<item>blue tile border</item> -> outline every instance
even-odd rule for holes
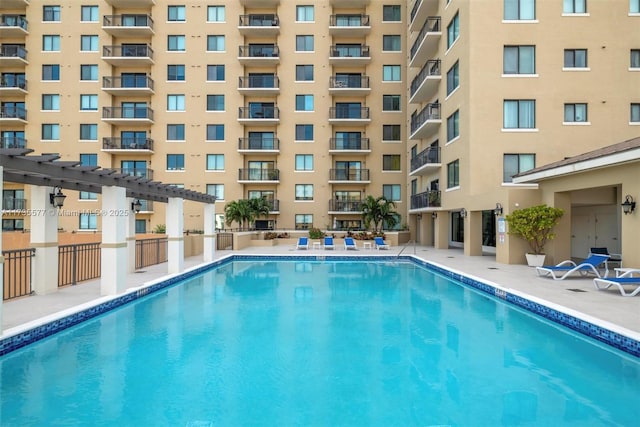
[[[4,355],[52,335],[63,330],[103,314],[148,295],[166,288],[192,277],[234,261],[262,261],[269,259],[286,261],[301,260],[326,261],[354,261],[355,256],[329,255],[299,255],[292,256],[270,255],[231,255],[173,276],[158,281],[115,297],[107,301],[61,318],[0,340],[0,356]],[[584,320],[522,297],[490,284],[447,269],[410,255],[403,256],[374,255],[370,256],[357,256],[358,261],[408,261],[475,289],[492,297],[498,298],[508,303],[631,355],[640,358],[640,342],[631,338]]]

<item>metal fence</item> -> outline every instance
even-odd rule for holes
[[[65,245],[60,245],[58,248],[59,263],[58,272],[58,287],[69,285],[73,285],[83,281],[100,277],[101,271],[101,251],[100,247],[101,243],[89,243]]]
[[[32,294],[31,279],[31,262],[35,252],[34,248],[1,251],[4,258],[4,281],[3,300],[7,300]]]
[[[233,233],[218,232],[216,235],[216,250],[233,250]]]
[[[152,238],[150,239],[144,239],[136,240],[135,268],[137,269],[161,263],[166,262],[168,258],[167,256],[168,240],[167,238]]]

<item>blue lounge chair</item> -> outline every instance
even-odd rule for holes
[[[632,297],[640,293],[640,277],[633,277],[633,273],[640,273],[640,270],[632,270],[626,272],[619,277],[611,278],[594,278],[594,284],[597,290],[605,290],[613,286],[617,287],[622,296]],[[635,286],[635,289],[628,291],[623,286]]]
[[[592,254],[589,257],[579,264],[577,264],[571,260],[564,261],[554,266],[548,266],[536,267],[539,276],[550,276],[555,280],[562,280],[570,276],[575,273],[578,273],[583,276],[591,273],[592,274],[599,278],[601,277],[598,267],[604,264],[609,257],[608,255]],[[605,269],[605,278],[608,272]]]
[[[376,249],[380,250],[383,249],[389,249],[389,245],[385,243],[382,237],[374,237],[374,242]]]
[[[352,249],[353,250],[357,250],[357,246],[356,243],[352,237],[345,237],[344,242],[345,251],[346,250]]]
[[[309,249],[309,245],[308,238],[306,237],[300,237],[297,244],[296,249]]]
[[[325,237],[323,246],[325,250],[328,249],[334,250],[334,246],[333,237]]]

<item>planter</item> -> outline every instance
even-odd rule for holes
[[[526,257],[528,266],[532,267],[543,266],[546,255],[544,254],[537,255],[535,254],[525,253]]]

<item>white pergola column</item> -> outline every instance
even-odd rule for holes
[[[2,256],[2,227],[0,227],[0,336],[2,333],[2,306],[4,298],[4,256]],[[0,179],[0,194],[4,193],[3,192],[3,179]],[[0,166],[0,177],[3,177],[3,168],[4,167]],[[4,201],[0,200],[0,211],[5,206],[1,206]]]
[[[204,227],[203,246],[204,244],[203,253],[203,262],[210,262],[214,260],[216,247],[215,224],[215,203],[209,203],[204,205]]]
[[[58,210],[50,202],[50,194],[54,192],[54,188],[41,186],[31,186],[30,246],[35,248],[35,255],[32,259],[32,288],[36,295],[42,295],[58,291]]]
[[[122,187],[102,186],[102,234],[101,257],[101,295],[115,295],[126,290],[127,256],[127,250],[126,231],[128,218],[131,214],[131,204],[127,205],[126,189]]]
[[[135,271],[136,242],[135,233],[135,211],[132,209],[130,209],[130,214],[127,218],[126,238],[127,248],[127,273],[134,273]],[[135,200],[134,198],[127,198],[126,200],[127,206],[131,207]]]
[[[183,227],[184,219],[183,214],[184,210],[182,198],[169,197],[166,213],[166,229],[168,237],[168,274],[181,273],[184,269],[184,244]]]

